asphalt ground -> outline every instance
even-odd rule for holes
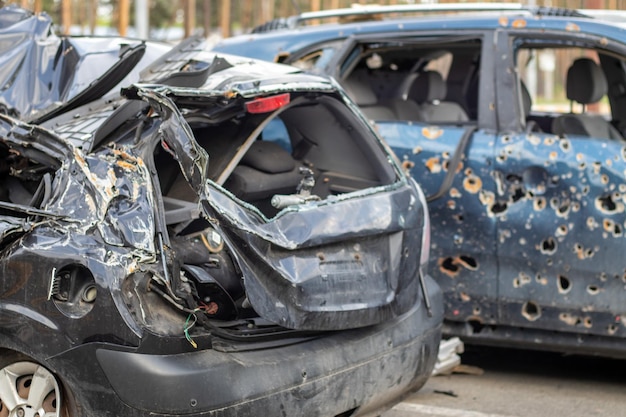
[[[465,345],[465,353],[461,354],[462,365],[457,372],[448,375],[432,377],[420,391],[384,414],[383,417],[557,417],[561,416],[608,417],[626,417],[626,360],[578,356],[566,356],[558,353],[529,351],[513,349],[493,348]]]

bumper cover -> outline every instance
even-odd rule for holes
[[[295,345],[257,351],[226,353],[210,350],[178,355],[149,355],[102,349],[96,350],[96,357],[118,398],[124,403],[125,415],[201,415],[240,416],[257,415],[261,409],[265,415],[284,415],[333,416],[352,409],[359,409],[356,415],[380,408],[395,401],[405,393],[420,387],[430,375],[436,359],[441,332],[441,292],[434,282],[428,278],[428,291],[435,307],[432,317],[428,317],[423,304],[419,304],[402,316],[378,326],[336,333]],[[108,409],[105,404],[93,404],[98,398],[84,398],[100,409]]]

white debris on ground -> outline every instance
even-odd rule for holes
[[[459,355],[464,352],[464,344],[458,337],[454,337],[440,342],[438,355],[436,363],[432,373],[432,376],[452,373],[454,369],[461,364],[461,358]]]

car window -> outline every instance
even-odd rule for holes
[[[317,46],[311,50],[308,50],[295,56],[289,56],[282,60],[278,59],[277,61],[286,63],[307,71],[314,72],[322,71],[328,64],[340,45],[344,42],[340,41],[335,41],[321,46]]]
[[[518,50],[517,63],[517,69],[521,79],[531,96],[531,111],[549,113],[567,113],[571,111],[578,113],[582,112],[582,104],[568,99],[566,86],[568,70],[575,61],[580,58],[588,58],[599,64],[600,59],[597,51],[581,48],[553,48],[531,49],[526,48]],[[586,105],[585,112],[602,115],[610,119],[611,113],[610,105],[606,94],[596,103]]]
[[[478,117],[478,102],[480,75],[480,65],[482,42],[479,38],[465,37],[459,38],[442,36],[435,38],[425,38],[393,39],[383,42],[379,41],[361,42],[348,52],[342,64],[339,78],[347,92],[370,119],[377,120],[404,120],[431,123],[463,123],[475,121]]]

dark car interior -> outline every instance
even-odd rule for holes
[[[271,202],[275,195],[302,196],[303,202],[340,194],[391,183],[397,178],[392,165],[386,160],[382,160],[373,147],[379,146],[374,140],[366,125],[353,115],[345,105],[334,96],[311,94],[293,97],[290,104],[272,113],[251,114],[243,113],[225,120],[195,112],[189,115],[188,119],[197,141],[210,155],[209,172],[210,179],[244,201],[256,207],[267,217],[272,217],[284,207],[274,207]],[[167,169],[160,169],[161,183],[164,196],[193,202],[197,197],[181,176],[166,175]],[[162,156],[156,155],[156,159],[165,160]]]

